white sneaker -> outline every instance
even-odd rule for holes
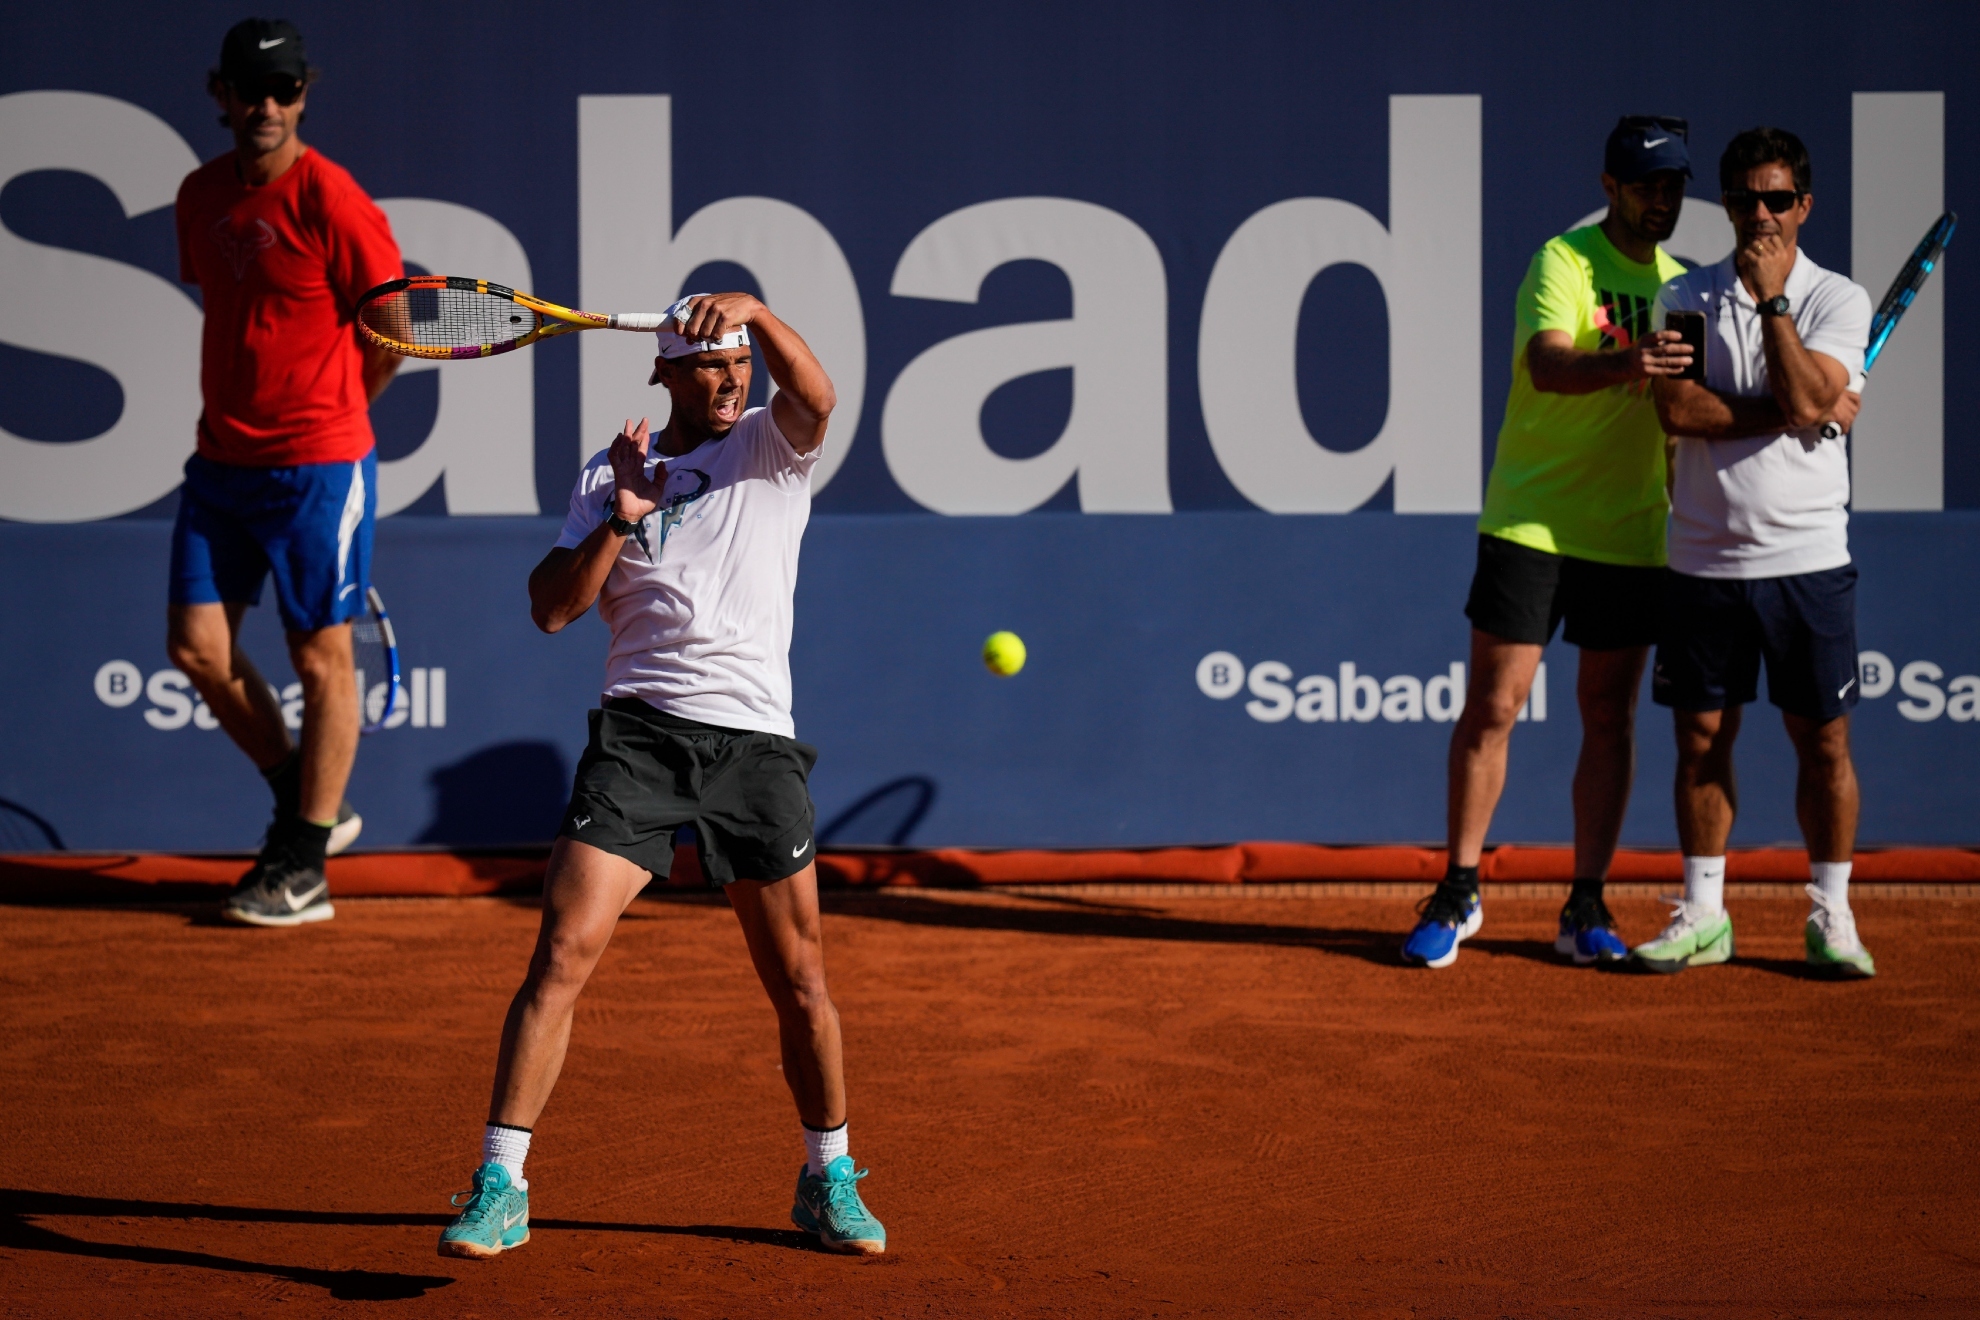
[[[357,839],[363,827],[362,817],[358,815],[346,800],[340,803],[337,820],[331,831],[326,848],[326,857],[337,855],[345,850]]]
[[[1813,905],[1805,927],[1806,960],[1811,966],[1843,978],[1868,978],[1876,975],[1874,960],[1862,944],[1856,928],[1853,913],[1846,900],[1839,903],[1832,900],[1812,882],[1805,887]]]
[[[1675,973],[1686,968],[1724,963],[1734,957],[1735,947],[1731,917],[1722,909],[1707,908],[1668,896],[1664,900],[1675,907],[1671,921],[1657,938],[1635,948],[1632,955],[1641,966],[1660,973]]]

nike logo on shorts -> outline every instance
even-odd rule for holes
[[[1845,697],[1850,688],[1856,683],[1856,679],[1853,677],[1838,690],[1838,699]]]
[[[291,912],[299,912],[327,890],[327,879],[301,894],[285,892],[284,899]]]
[[[793,849],[792,856],[795,858],[802,855],[811,844],[809,837],[804,843]]]

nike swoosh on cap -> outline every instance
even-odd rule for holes
[[[1664,137],[1653,140],[1646,139],[1643,144],[1643,149],[1649,149],[1663,144],[1669,141],[1669,137]]]
[[[283,43],[287,39],[278,37],[273,39],[263,39],[258,42],[259,49],[266,50]]]

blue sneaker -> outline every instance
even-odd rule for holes
[[[1619,964],[1627,960],[1630,951],[1616,932],[1614,919],[1601,896],[1578,899],[1571,897],[1560,913],[1558,932],[1554,947],[1557,954],[1570,958],[1578,966],[1597,964]]]
[[[852,1158],[840,1155],[829,1163],[822,1177],[810,1175],[807,1166],[801,1166],[791,1220],[801,1229],[817,1235],[822,1246],[832,1250],[856,1254],[882,1254],[886,1247],[885,1227],[863,1205],[856,1184],[868,1175],[868,1169],[855,1172]]]
[[[514,1185],[505,1166],[488,1162],[475,1171],[472,1191],[455,1194],[451,1202],[463,1212],[442,1232],[438,1249],[440,1255],[485,1260],[529,1241],[527,1190]]]
[[[1401,948],[1404,962],[1429,968],[1444,968],[1456,961],[1460,942],[1476,934],[1482,924],[1481,898],[1477,890],[1461,888],[1444,882],[1421,904],[1419,922]]]

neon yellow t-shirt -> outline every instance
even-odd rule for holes
[[[1527,341],[1541,330],[1566,332],[1578,350],[1623,348],[1650,331],[1651,306],[1661,286],[1686,268],[1659,248],[1651,264],[1638,264],[1619,253],[1597,225],[1574,230],[1549,241],[1534,257],[1517,294],[1512,385],[1479,525],[1480,531],[1542,551],[1611,564],[1657,566],[1665,564],[1667,512],[1665,438],[1648,393],[1639,382],[1579,395],[1540,392],[1532,383],[1526,360]]]

